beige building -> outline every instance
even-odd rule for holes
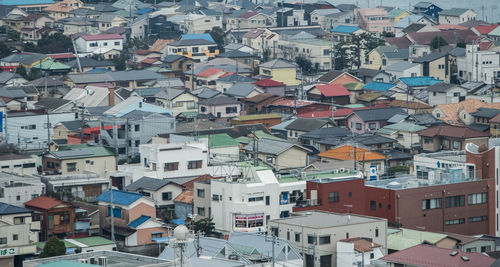
[[[448,57],[447,53],[439,52],[435,52],[418,58],[413,59],[413,63],[417,63],[421,65],[421,72],[423,76],[430,76],[443,81],[450,84],[450,79],[451,75],[450,70],[450,65],[448,61]]]
[[[257,145],[255,146],[257,149],[256,153],[259,160],[266,163],[271,166],[276,170],[280,170],[302,168],[308,165],[308,153],[310,150],[302,146],[283,140],[261,138],[257,141]],[[253,142],[243,148],[243,149],[251,159],[254,154],[254,147]]]
[[[48,6],[44,10],[49,16],[55,20],[58,20],[70,17],[70,12],[76,9],[81,8],[84,6],[83,2],[79,0],[62,0],[64,1],[57,2]]]
[[[291,216],[286,218],[270,220],[267,228],[276,236],[288,240],[304,257],[305,266],[336,266],[337,241],[357,237],[371,238],[373,242],[381,245],[381,250],[385,256],[387,253],[387,220],[373,217],[349,214],[332,213],[322,211],[294,212]],[[317,261],[314,262],[313,252]]]
[[[207,218],[212,218],[211,207],[211,203],[212,197],[210,188],[211,184],[211,180],[204,180],[202,181],[198,181],[194,183],[194,193],[193,197],[194,205],[193,210],[195,214],[197,214],[196,220]]]

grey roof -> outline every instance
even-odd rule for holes
[[[328,120],[311,118],[297,118],[291,123],[285,127],[285,129],[290,130],[295,130],[299,131],[308,132],[318,129],[324,126],[330,122]]]
[[[392,117],[396,114],[407,114],[402,108],[396,107],[390,107],[388,108],[364,109],[365,110],[356,110],[351,114],[354,114],[360,117],[364,122],[375,121],[386,121]]]
[[[331,70],[326,73],[327,74],[322,75],[319,79],[320,82],[324,82],[328,83],[335,79],[344,73],[344,72],[336,70]]]
[[[228,51],[227,51],[216,56],[219,56],[217,57],[235,58],[240,58],[253,57],[253,55],[252,54],[237,50],[230,50]]]
[[[100,106],[96,107],[86,107],[86,111],[87,111],[89,115],[94,116],[102,116],[104,112],[111,108],[111,106]]]
[[[390,65],[385,68],[385,71],[402,71],[419,65],[419,64],[406,61],[401,61]]]
[[[460,8],[452,8],[450,9],[446,9],[442,10],[439,14],[441,16],[459,16],[464,13],[470,9]]]
[[[64,127],[70,131],[75,131],[81,129],[82,125],[82,121],[80,120],[75,120],[71,121],[64,121],[60,122]]]
[[[442,122],[442,121],[434,117],[432,114],[427,112],[422,112],[424,113],[413,114],[409,115],[407,121],[413,122],[418,125],[425,126],[430,126],[443,123]]]
[[[217,79],[217,81],[224,82],[233,82],[249,83],[257,81],[247,76],[241,75],[234,73],[233,74],[227,75],[221,78]]]
[[[283,60],[277,59],[276,59],[260,64],[259,67],[270,68],[270,69],[289,68],[296,68],[296,65],[293,64]]]
[[[483,132],[490,129],[490,125],[488,124],[483,124],[473,123],[469,125],[468,126],[468,127],[474,130]]]
[[[172,115],[168,113],[160,113],[150,112],[138,110],[134,110],[127,113],[120,117],[123,118],[133,120],[142,120],[150,116],[154,118],[167,117],[171,117]]]
[[[427,8],[432,5],[432,2],[422,1],[414,5],[414,7],[419,8]]]
[[[402,30],[405,33],[414,32],[418,32],[418,31],[426,26],[426,24],[420,23],[412,23]]]
[[[226,95],[238,97],[246,97],[259,87],[251,83],[236,83],[224,93],[226,94]]]
[[[140,189],[143,189],[155,191],[161,188],[170,183],[174,182],[168,179],[162,179],[147,177],[143,177],[125,187],[126,191],[136,191]]]
[[[483,108],[479,108],[478,111],[472,113],[470,114],[476,117],[482,117],[487,118],[489,119],[494,117],[499,114],[500,114],[500,109]]]
[[[103,67],[107,67],[116,66],[113,62],[105,60],[97,60],[92,58],[82,57],[79,60],[82,68],[86,68]],[[73,68],[77,68],[77,60],[75,59],[76,60],[72,60],[65,64],[70,66]]]
[[[391,117],[391,118],[386,121],[389,123],[393,123],[393,124],[401,122],[405,120],[408,116],[407,114],[395,114],[395,115]]]
[[[203,87],[205,88],[201,88],[190,92],[192,93],[198,97],[200,99],[205,99],[212,98],[220,94],[221,94],[221,92],[207,87]]]
[[[103,13],[105,14],[101,14],[96,20],[96,21],[101,22],[112,22],[115,17],[119,15],[111,14]]]
[[[432,85],[428,87],[427,86],[427,91],[432,92],[437,92],[444,93],[455,87],[457,87],[457,85],[444,83],[439,83]]]
[[[352,132],[345,128],[337,127],[328,127],[326,128],[320,128],[301,135],[301,138],[319,139],[336,136],[342,136],[340,137],[346,136],[350,136]]]
[[[186,90],[172,88],[158,87],[152,87],[148,88],[138,88],[133,91],[143,97],[156,97],[171,100],[184,93],[185,91]]]
[[[467,90],[469,94],[479,95],[483,95],[491,90],[493,86],[488,84],[486,84],[483,82],[478,82],[468,81],[461,85],[461,86]]]
[[[16,214],[23,213],[31,213],[34,211],[25,208],[16,206],[9,204],[1,202],[0,203],[0,215]]]
[[[345,12],[346,11],[354,11],[354,9],[359,8],[354,4],[338,4],[340,5],[336,5],[336,8],[340,10]]]
[[[49,76],[45,77],[45,76],[31,81],[25,84],[32,85],[34,85],[36,87],[45,87],[45,81],[47,86],[48,87],[61,87],[66,86],[63,79],[65,78],[62,76]],[[31,87],[32,89],[32,86],[28,86]]]
[[[100,2],[101,3],[93,4],[89,4],[93,6],[95,11],[100,12],[114,12],[119,10],[119,8],[117,8],[108,3]]]
[[[226,96],[220,95],[222,96],[219,96],[207,99],[201,100],[199,102],[200,105],[220,105],[239,104],[241,103],[233,98],[231,98]]]
[[[170,46],[184,46],[201,45],[206,45],[215,44],[215,43],[205,39],[183,39],[167,44]]]
[[[174,62],[179,59],[184,57],[180,55],[175,54],[177,55],[166,55],[164,59],[162,60],[165,62],[170,63]]]
[[[83,16],[96,15],[101,13],[99,12],[89,8],[80,8],[72,10],[68,13],[79,16]]]
[[[120,71],[101,73],[93,73],[73,74],[69,74],[67,77],[77,84],[98,83],[102,82],[125,81],[129,81],[134,80],[138,81],[145,80],[158,80],[165,79],[166,77],[158,73],[147,70],[130,70],[126,71]]]
[[[454,48],[450,51],[449,52],[450,55],[457,57],[462,57],[466,55],[466,49],[461,47],[456,47]]]
[[[121,88],[115,91],[122,99],[127,99],[132,94],[132,90],[129,90],[125,88]]]
[[[392,52],[386,52],[384,53],[387,58],[392,59],[405,59],[409,58],[409,49],[407,48],[398,48],[398,49]]]
[[[398,142],[394,139],[390,138],[375,134],[376,133],[366,133],[361,135],[357,134],[354,135],[354,140],[356,144],[360,144],[366,146],[371,146],[381,144],[393,143]],[[344,144],[350,144],[353,142],[353,138],[350,136],[339,136],[335,137],[328,137],[318,140],[317,143],[324,144],[332,146],[336,146]]]
[[[4,71],[5,72],[0,72],[0,84],[4,84],[10,80],[14,78],[20,78],[22,77],[18,74],[17,73]]]
[[[296,147],[300,148],[306,151],[309,151],[309,149],[303,147],[285,140],[281,141],[281,140],[262,138],[258,140],[257,141],[256,145],[258,153],[269,154],[274,155],[278,155],[282,153],[295,146]],[[251,152],[253,152],[254,142],[256,141],[252,141],[242,149]]]
[[[278,131],[286,131],[286,127],[290,124],[294,122],[294,120],[285,120],[278,124],[270,127],[271,130]]]
[[[418,58],[413,59],[413,62],[418,63],[430,62],[436,60],[445,56],[447,55],[444,53],[439,52],[435,52]]]
[[[50,110],[54,110],[59,108],[65,105],[70,102],[72,101],[60,98],[44,97],[46,98],[41,98],[33,105],[37,106],[47,108]]]
[[[0,96],[5,97],[16,99],[27,97],[27,95],[25,91],[22,88],[18,87],[0,87]]]
[[[305,211],[303,212],[297,212],[293,213],[298,216],[291,216],[286,218],[280,219],[275,219],[270,222],[277,222],[285,224],[308,227],[311,228],[323,228],[343,226],[353,224],[360,224],[364,223],[369,224],[380,221],[385,220],[383,219],[359,215],[350,214],[346,213],[333,213],[321,211]]]

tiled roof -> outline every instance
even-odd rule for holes
[[[174,199],[174,202],[179,202],[189,204],[193,204],[193,191],[189,190],[185,190]]]
[[[258,153],[270,154],[275,155],[279,155],[284,152],[293,147],[296,147],[302,149],[306,151],[310,151],[309,150],[299,145],[290,142],[286,140],[269,139],[263,138],[258,140],[257,141],[257,149]],[[254,142],[256,141],[252,141],[242,149],[252,152],[254,147]]]
[[[498,123],[500,123],[500,114],[497,115],[489,120],[489,122]]]
[[[241,103],[233,98],[232,98],[225,96],[219,96],[211,98],[202,100],[201,101],[200,99],[199,104],[204,105],[224,105],[235,104],[239,104]]]
[[[81,38],[87,41],[106,40],[123,39],[123,38],[121,35],[117,34],[97,34],[95,35],[82,35]]]
[[[1,202],[0,203],[0,215],[16,214],[21,213],[31,213],[32,211],[28,209]]]
[[[45,196],[44,197],[43,195],[38,197],[24,203],[26,207],[27,206],[34,207],[48,210],[63,203],[62,201],[57,199]]]
[[[307,132],[318,129],[325,126],[328,122],[328,120],[320,119],[296,118],[293,122],[286,126],[287,131],[288,130],[293,130]]]
[[[460,122],[459,114],[461,110],[466,110],[470,114],[477,111],[479,108],[483,108],[500,109],[500,103],[486,103],[479,100],[473,99],[467,99],[458,103],[442,104],[436,105],[436,108],[440,110],[443,114],[440,114],[439,119],[447,123],[455,124],[459,124]]]
[[[328,150],[318,154],[317,156],[327,158],[344,161],[350,160],[354,160],[354,147],[351,145],[344,145],[339,147]],[[356,160],[360,162],[367,161],[379,160],[383,160],[387,157],[379,153],[370,151],[364,148],[356,147]]]
[[[258,37],[263,33],[266,31],[262,29],[253,29],[251,30],[250,30],[242,36],[245,38],[254,39]]]
[[[431,62],[446,56],[446,53],[438,52],[433,52],[435,53],[426,54],[428,55],[423,56],[413,59],[413,62],[416,63],[420,63]]]
[[[385,41],[389,44],[395,46],[399,48],[407,48],[413,43],[405,36],[401,37],[395,37],[385,38]]]
[[[128,191],[136,191],[140,189],[143,189],[155,191],[160,189],[166,185],[173,182],[168,179],[162,179],[147,177],[142,177],[124,188]]]
[[[386,97],[380,92],[368,92],[357,96],[356,98],[360,101],[366,102],[370,102],[375,100],[380,97]]]
[[[327,84],[325,85],[316,85],[316,88],[320,91],[323,96],[328,97],[347,96],[351,95],[351,94],[343,85],[339,84]]]
[[[271,79],[262,79],[252,83],[260,87],[270,87],[281,86],[285,86],[285,84],[281,82],[276,81]]]
[[[358,26],[341,25],[340,25],[336,27],[331,29],[331,32],[346,33],[353,33],[361,28],[357,27]]]
[[[471,129],[467,127],[458,126],[450,125],[438,125],[420,131],[417,133],[421,136],[432,137],[437,136],[441,136],[457,138],[466,139],[466,138],[489,137],[491,133],[487,132],[483,132]]]
[[[241,18],[246,19],[250,18],[260,13],[257,12],[249,11],[247,12],[242,14],[237,17],[237,18]]]
[[[158,52],[162,52],[162,51],[168,43],[172,42],[171,40],[157,39],[149,49],[151,51]]]
[[[449,45],[458,43],[462,42],[469,43],[480,38],[472,30],[468,29],[466,30],[440,31],[430,32],[415,32],[407,34],[409,38],[416,44],[428,45],[437,36],[442,37]]]
[[[136,201],[142,197],[143,197],[140,193],[129,192],[118,190],[113,189],[113,202],[114,204],[123,205],[129,205]],[[96,198],[97,201],[100,201],[110,203],[110,190],[106,191]]]
[[[207,78],[218,73],[224,72],[222,71],[224,70],[214,68],[210,68],[198,73],[198,75],[196,76]]]
[[[273,94],[267,93],[263,93],[249,98],[245,98],[244,100],[245,102],[258,103],[268,100],[272,100],[280,98],[280,97]]]
[[[444,30],[467,30],[468,28],[463,26],[452,24],[441,24],[433,26],[433,27],[443,31]]]
[[[352,112],[357,115],[359,117],[365,122],[374,121],[386,121],[396,114],[406,114],[406,113],[402,108],[396,107],[389,107],[385,108],[376,108],[366,109],[356,110]]]
[[[360,253],[373,251],[373,248],[377,248],[382,246],[381,245],[376,243],[372,242],[372,240],[367,238],[361,237],[354,237],[356,238],[345,239],[339,240],[339,242],[352,243],[354,244],[354,250],[355,250]]]
[[[151,218],[150,216],[142,215],[136,219],[128,224],[129,227],[136,228],[147,221]]]
[[[260,64],[259,67],[274,69],[283,68],[294,68],[295,70],[296,66],[295,65],[289,62],[279,59],[276,59]]]

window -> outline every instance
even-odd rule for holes
[[[454,92],[453,95],[455,97],[460,97],[460,92]]]
[[[115,218],[119,218],[123,217],[120,215],[122,215],[121,208],[117,207],[116,206],[113,210],[113,217]],[[108,207],[108,216],[111,216],[111,207]]]
[[[264,197],[250,197],[249,199],[248,197],[248,202],[252,202],[263,201],[264,199]]]
[[[460,142],[458,141],[453,141],[453,147],[454,149],[458,149],[460,144]]]
[[[471,194],[468,195],[468,205],[472,205],[481,204],[487,203],[487,193],[485,192],[481,193]]]
[[[169,163],[165,163],[164,166],[164,171],[174,171],[178,170],[178,164],[180,163],[176,162],[171,162]]]
[[[481,251],[482,253],[486,252],[490,252],[491,250],[491,246],[481,246]]]
[[[135,126],[134,124],[134,129],[136,132],[140,131],[140,126],[141,125],[137,124]]]
[[[308,235],[308,244],[316,244],[316,237],[313,235]]]
[[[19,240],[18,239],[18,234],[13,234],[13,238],[11,238],[15,241]]]
[[[436,198],[434,199],[426,199],[422,200],[422,210],[434,209],[438,209],[442,207],[442,199],[440,198]]]
[[[152,239],[158,238],[162,238],[162,233],[152,233],[151,236]]]
[[[361,123],[356,123],[356,130],[361,130],[362,128],[362,127]]]
[[[193,53],[198,53],[199,52],[199,48],[197,47],[193,47],[192,50]]]
[[[330,235],[326,235],[328,236],[320,236],[319,239],[319,245],[326,244],[330,244]]]
[[[372,210],[376,210],[376,201],[370,201],[370,209]]]
[[[375,237],[379,237],[379,230],[377,227],[375,230]]]
[[[202,160],[198,160],[194,161],[188,161],[188,169],[198,169],[202,168]]]
[[[287,240],[290,240],[290,233],[291,232],[287,231]]]
[[[474,248],[468,248],[467,247],[466,252],[477,252],[477,250],[474,246]]]
[[[237,107],[226,107],[226,114],[235,113],[237,113]]]
[[[431,144],[432,143],[432,139],[430,138],[424,138],[424,144]]]
[[[445,225],[450,225],[463,224],[465,223],[465,219],[463,218],[459,218],[461,219],[457,219],[449,220],[445,221]]]
[[[300,242],[300,238],[301,234],[299,233],[295,233],[295,240],[296,242]]]
[[[348,192],[348,197],[351,198],[352,198],[352,192]]]
[[[204,198],[205,196],[205,190],[203,189],[197,189],[197,196],[201,198]]]
[[[376,128],[376,123],[369,123],[369,129],[371,130],[375,130]]]
[[[119,46],[120,44],[120,42],[118,41],[116,42],[114,42],[115,47],[116,46]]]
[[[270,196],[266,196],[265,198],[266,206],[269,206],[270,204]]]
[[[330,203],[339,202],[339,192],[330,192],[329,195],[329,201]]]
[[[67,172],[72,172],[76,171],[76,163],[67,163]]]
[[[104,41],[103,46],[107,46],[107,42],[105,42]]]
[[[24,224],[25,222],[25,217],[14,217],[14,223],[15,225]]]
[[[465,197],[464,195],[461,195],[457,196],[445,197],[445,207],[447,208],[460,207],[465,205]]]
[[[0,244],[7,244],[7,238],[5,237],[1,237],[0,240]]]
[[[21,198],[20,195],[17,195],[16,198],[17,201],[20,201]]]
[[[470,217],[468,218],[468,222],[470,223],[474,222],[487,221],[488,217],[486,216],[477,216],[475,217]]]
[[[212,196],[212,200],[217,201],[222,200],[222,196],[221,195],[213,194]]]
[[[163,192],[162,195],[162,200],[172,200],[172,192]]]
[[[205,208],[203,207],[198,207],[197,210],[198,215],[203,216],[205,216]]]

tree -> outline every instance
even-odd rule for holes
[[[31,81],[42,77],[42,73],[40,69],[38,68],[31,68],[31,69],[27,76],[27,79]]]
[[[350,60],[348,53],[349,47],[346,43],[342,42],[338,43],[334,46],[334,69],[337,70],[342,70],[347,69],[350,64],[349,62]]]
[[[435,49],[439,49],[440,47],[448,45],[448,43],[440,36],[435,36],[432,40],[430,44],[431,48]]]
[[[37,49],[39,53],[62,53],[67,52],[71,50],[72,52],[73,48],[73,45],[71,39],[67,36],[61,33],[56,33],[51,35],[45,36],[37,42]]]
[[[125,46],[125,48],[134,49],[148,49],[149,47],[146,41],[142,39],[135,37],[131,40],[132,41],[126,43]]]
[[[66,248],[64,242],[60,241],[56,236],[53,236],[49,238],[49,239],[45,244],[45,245],[41,254],[40,253],[40,258],[44,258],[58,256],[65,255],[66,253]]]
[[[304,74],[308,74],[311,72],[312,62],[304,56],[301,55],[295,58],[296,65],[297,64]]]
[[[19,65],[16,69],[16,71],[15,72],[20,75],[27,80],[28,76],[26,69],[23,65]]]
[[[206,235],[213,233],[215,229],[215,224],[212,219],[213,218],[204,218],[199,220],[194,223],[194,231],[203,233]]]
[[[126,70],[126,57],[122,55],[119,56],[112,59],[114,60],[112,60],[115,65],[116,70],[120,71],[122,70]]]
[[[224,38],[225,34],[223,30],[219,27],[213,27],[209,32],[210,35],[214,40],[217,44],[219,50],[222,50],[224,46]]]
[[[11,55],[11,51],[7,45],[4,42],[0,42],[0,58],[3,58],[8,56]]]

